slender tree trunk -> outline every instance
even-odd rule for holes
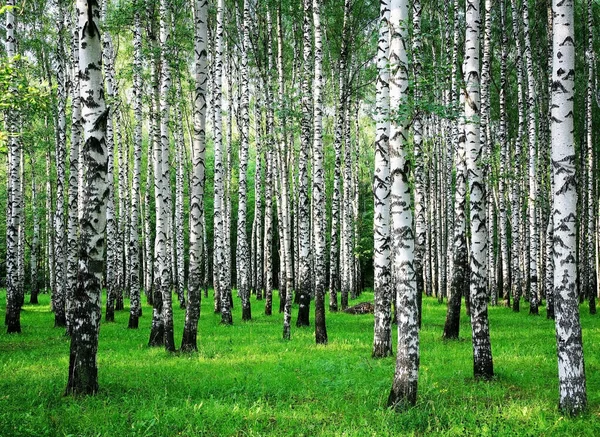
[[[299,307],[296,327],[309,326],[310,297],[311,283],[310,260],[310,201],[308,197],[308,164],[311,134],[311,129],[310,125],[312,100],[310,83],[311,53],[312,42],[311,9],[312,0],[304,0],[303,31],[303,63],[302,86],[302,99],[301,142],[298,166],[298,206],[297,211],[298,223],[297,238],[299,254],[299,261],[297,273],[299,287],[298,291],[299,297]]]
[[[596,314],[596,295],[597,289],[596,276],[594,273],[595,256],[594,245],[594,236],[596,234],[594,214],[597,209],[595,204],[594,187],[595,179],[594,166],[595,158],[594,154],[593,129],[593,96],[595,56],[593,42],[594,31],[592,1],[587,0],[587,30],[588,36],[586,57],[588,74],[586,92],[586,158],[587,181],[586,194],[587,205],[586,210],[586,216],[582,219],[586,221],[586,242],[585,247],[587,252],[586,277],[584,278],[587,296],[589,301],[589,306],[590,314]]]
[[[487,235],[485,215],[485,187],[483,183],[483,164],[482,159],[479,126],[476,118],[480,116],[479,63],[480,4],[479,0],[467,0],[466,5],[465,66],[464,76],[466,80],[465,113],[465,132],[467,155],[468,182],[470,202],[470,233],[471,237],[470,252],[470,288],[471,320],[473,344],[474,374],[476,379],[489,379],[494,376],[487,309],[487,295],[486,290],[487,280],[486,257]]]
[[[38,271],[40,244],[40,226],[38,213],[36,171],[32,157],[32,162],[31,166],[32,170],[31,178],[31,205],[32,209],[33,231],[31,247],[30,264],[31,291],[29,304],[38,304],[39,284],[39,269]]]
[[[454,211],[454,220],[453,259],[451,293],[448,302],[447,314],[442,338],[449,339],[458,339],[460,327],[460,313],[462,297],[469,294],[469,280],[468,253],[466,228],[467,222],[466,218],[467,210],[466,202],[467,178],[466,155],[465,120],[463,109],[461,113],[457,126],[458,141],[456,153],[456,181]],[[464,107],[464,90],[461,90],[459,101],[461,108]]]
[[[71,112],[71,143],[69,167],[68,210],[67,236],[66,305],[66,316],[67,328],[70,332],[73,325],[73,295],[77,285],[78,257],[79,249],[78,245],[79,197],[79,164],[81,129],[81,109],[79,67],[79,34],[75,25],[73,26],[72,39],[72,66],[73,72],[71,86],[72,97]]]
[[[528,168],[528,182],[529,190],[527,210],[528,214],[528,222],[529,236],[528,243],[529,251],[527,255],[529,262],[527,267],[529,272],[528,277],[528,283],[530,307],[529,313],[535,315],[539,314],[537,265],[538,259],[539,234],[537,229],[536,208],[537,191],[536,182],[536,120],[535,89],[536,85],[534,80],[533,63],[531,48],[531,41],[529,27],[529,12],[528,1],[524,0],[522,7],[524,37],[524,49],[526,63],[527,79],[527,114],[529,159]]]
[[[377,61],[378,73],[376,103],[377,109],[375,149],[375,165],[373,185],[374,201],[374,338],[372,356],[376,358],[392,355],[391,312],[392,288],[391,280],[390,195],[389,142],[390,124],[389,76],[390,6],[388,0],[383,0],[380,4],[378,54]]]
[[[208,0],[194,0],[192,5],[194,13],[195,46],[194,73],[195,85],[193,114],[194,112],[194,134],[192,144],[192,171],[190,209],[190,261],[188,287],[188,297],[181,351],[197,351],[197,334],[200,309],[202,278],[201,265],[203,257],[203,235],[204,231],[202,219],[204,206],[205,156],[206,145],[205,140],[206,98],[206,86],[208,79],[207,63],[208,25]]]
[[[66,249],[65,208],[66,156],[66,91],[64,41],[64,5],[62,0],[56,0],[56,10],[57,14],[56,21],[58,37],[55,68],[57,85],[57,120],[56,143],[56,209],[54,219],[55,245],[54,246],[56,283],[54,303],[55,327],[66,327],[65,300],[66,296]],[[18,164],[18,155],[16,160]]]
[[[95,394],[98,390],[98,373],[96,357],[98,346],[99,323],[101,316],[100,300],[105,242],[104,236],[106,225],[106,206],[108,194],[107,163],[107,148],[105,139],[108,111],[104,102],[104,91],[101,67],[102,59],[102,52],[99,28],[99,11],[97,2],[88,4],[82,0],[77,0],[78,31],[81,43],[79,55],[79,71],[81,96],[87,96],[82,99],[81,117],[82,121],[83,171],[83,213],[80,219],[78,282],[73,304],[73,323],[71,335],[69,373],[66,394]]]
[[[498,198],[499,196],[500,232],[500,245],[502,264],[502,289],[501,291],[505,306],[510,307],[511,283],[511,268],[509,251],[508,232],[509,221],[507,215],[507,188],[508,184],[507,171],[507,167],[509,156],[509,151],[507,125],[506,100],[507,90],[507,57],[508,41],[506,29],[506,21],[505,0],[500,0],[501,28],[501,41],[500,94],[499,98],[500,110],[499,136],[500,146],[500,162],[499,187]]]
[[[521,203],[520,199],[521,195],[520,187],[521,183],[521,151],[525,121],[525,116],[523,94],[522,52],[518,20],[517,0],[511,0],[512,18],[513,33],[516,47],[515,62],[517,73],[517,87],[518,125],[517,136],[514,145],[512,182],[511,227],[511,245],[514,249],[511,254],[512,264],[512,279],[513,311],[520,312],[520,301],[523,289],[523,278],[520,260],[521,256],[521,246],[522,234],[520,229],[521,223],[521,211],[520,207]]]
[[[393,279],[397,315],[398,335],[395,375],[387,404],[398,411],[416,404],[419,361],[419,336],[416,280],[414,266],[414,240],[410,188],[408,182],[410,167],[407,150],[406,120],[396,121],[393,116],[390,127],[391,218],[393,257]],[[390,10],[391,34],[390,53],[390,108],[398,108],[408,97],[408,60],[406,50],[408,39],[408,0],[392,0]]]
[[[412,11],[413,33],[412,47],[414,82],[414,95],[416,106],[413,124],[413,138],[415,170],[414,174],[415,180],[414,184],[415,222],[415,249],[414,254],[417,292],[420,297],[424,291],[423,259],[425,254],[425,234],[426,230],[425,211],[425,159],[423,147],[423,127],[421,106],[421,52],[422,48],[421,35],[421,22],[422,6],[420,0],[413,0]],[[420,307],[419,308],[419,320],[421,320]]]
[[[116,92],[116,82],[114,66],[114,56],[112,40],[110,33],[105,31],[102,40],[102,50],[103,64],[105,76],[106,94],[108,98],[107,127],[105,140],[107,147],[107,161],[108,165],[107,174],[108,187],[109,191],[107,202],[107,237],[106,281],[107,297],[105,317],[106,322],[114,322],[115,304],[118,292],[117,274],[118,266],[118,238],[115,206],[114,171],[114,116],[115,112],[114,103]],[[107,0],[103,0],[101,14],[101,22],[106,20]]]
[[[134,94],[134,116],[135,120],[134,133],[134,155],[133,174],[131,190],[131,209],[129,239],[130,281],[131,288],[130,303],[130,312],[128,325],[129,329],[138,329],[138,320],[141,309],[140,296],[141,286],[140,279],[138,226],[140,195],[140,172],[142,153],[142,125],[143,121],[142,108],[142,44],[140,12],[136,11],[134,15],[134,76],[133,80]],[[136,7],[140,6],[136,0]]]
[[[248,75],[248,52],[250,48],[250,17],[248,0],[244,0],[243,13],[243,40],[241,56],[241,99],[240,103],[241,121],[240,129],[241,141],[239,153],[238,200],[237,243],[236,253],[237,269],[237,285],[242,301],[242,320],[246,321],[251,320],[250,289],[250,278],[249,251],[246,227],[247,191],[247,175],[249,140],[249,98]]]
[[[9,109],[6,115],[6,123],[8,130],[11,134],[8,143],[8,169],[9,189],[7,207],[7,227],[6,274],[6,306],[5,323],[7,327],[7,333],[21,333],[20,308],[18,300],[18,241],[22,210],[21,211],[20,186],[20,151],[22,146],[17,135],[18,131],[18,118],[16,113]],[[15,19],[13,8],[15,0],[7,0],[6,21],[6,56],[12,62],[16,54]],[[16,93],[13,84],[11,84],[11,91]]]
[[[325,289],[326,285],[325,264],[325,255],[326,243],[325,239],[326,225],[326,202],[322,129],[323,127],[322,88],[323,84],[322,59],[321,0],[312,0],[312,7],[314,30],[314,45],[315,49],[314,60],[314,77],[313,88],[314,92],[313,143],[313,181],[312,192],[314,212],[313,244],[314,249],[313,256],[314,261],[315,299],[315,339],[317,344],[327,344],[328,340],[325,315]]]

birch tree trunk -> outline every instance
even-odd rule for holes
[[[298,166],[298,232],[298,239],[299,261],[297,273],[299,288],[299,306],[296,326],[309,326],[310,297],[311,283],[310,260],[310,202],[308,196],[308,161],[311,137],[311,130],[310,126],[312,99],[310,83],[311,54],[312,41],[311,10],[312,0],[303,0],[303,63],[302,86],[302,99],[301,142]],[[315,219],[319,219],[318,215]]]
[[[460,311],[463,296],[467,296],[469,292],[469,271],[466,226],[467,222],[466,217],[467,212],[466,201],[467,180],[465,124],[464,110],[461,109],[456,131],[458,140],[456,152],[456,181],[454,209],[453,249],[451,294],[449,298],[446,318],[443,335],[444,339],[458,339],[460,327]],[[460,107],[464,109],[464,90],[461,90],[459,100]]]
[[[108,110],[105,105],[102,72],[102,51],[99,27],[99,8],[96,2],[88,3],[84,0],[78,0],[76,4],[77,10],[79,38],[80,42],[79,63],[80,90],[83,97],[81,107],[83,159],[83,212],[79,224],[80,231],[78,281],[73,304],[73,323],[71,335],[69,371],[66,394],[95,394],[98,390],[98,373],[96,357],[98,346],[99,323],[101,316],[100,300],[105,242],[104,236],[106,225],[106,204],[109,191],[107,183],[107,148],[105,139]]]
[[[248,0],[244,0],[243,9],[243,40],[241,56],[241,94],[240,109],[241,113],[239,163],[238,192],[237,246],[236,250],[237,270],[237,285],[242,301],[242,320],[247,321],[251,320],[250,289],[250,275],[248,239],[246,229],[247,187],[247,175],[249,140],[249,96],[248,73],[248,52],[250,48],[250,18]],[[229,162],[230,169],[233,163]]]
[[[133,80],[134,96],[134,116],[135,120],[134,133],[134,155],[133,174],[131,190],[131,210],[129,236],[130,283],[131,287],[130,302],[130,314],[127,328],[137,329],[139,324],[138,320],[141,309],[140,296],[141,286],[140,279],[138,226],[140,195],[140,172],[142,153],[142,125],[143,121],[142,106],[142,45],[140,12],[136,10],[134,17],[133,41],[134,45],[134,76]],[[135,7],[139,8],[140,4],[136,0]]]
[[[489,379],[494,376],[487,309],[487,295],[486,291],[487,281],[486,257],[488,245],[485,215],[486,211],[485,202],[485,187],[482,174],[484,169],[478,119],[480,112],[479,65],[480,5],[479,0],[466,0],[465,68],[464,75],[466,80],[465,113],[465,132],[467,155],[468,184],[470,199],[470,233],[471,237],[470,250],[470,307],[473,345],[474,375],[476,379]]]
[[[517,83],[518,124],[517,137],[514,144],[514,149],[513,160],[514,166],[512,174],[511,235],[511,244],[514,249],[511,254],[512,266],[512,280],[511,280],[513,300],[513,311],[520,312],[520,301],[523,289],[523,280],[520,260],[521,256],[521,243],[522,237],[520,229],[521,221],[520,199],[521,195],[520,189],[521,179],[520,167],[521,159],[521,151],[525,121],[523,94],[522,52],[518,22],[518,13],[516,0],[511,0],[512,18],[513,31],[516,49],[515,60]]]
[[[410,164],[408,160],[406,130],[407,120],[392,113],[390,128],[391,217],[393,257],[392,266],[398,329],[398,338],[396,358],[396,367],[391,391],[386,404],[399,411],[416,404],[417,388],[419,361],[419,336],[416,280],[414,266],[414,249],[413,220],[411,208],[411,196],[409,182]],[[390,6],[391,39],[390,48],[390,107],[395,109],[400,107],[408,97],[408,60],[406,50],[408,42],[408,0],[392,0]]]
[[[328,340],[325,315],[325,289],[326,285],[325,264],[325,255],[326,243],[325,239],[326,225],[326,201],[322,131],[323,125],[323,103],[322,90],[323,84],[322,63],[323,55],[322,51],[321,0],[312,0],[312,6],[314,33],[314,77],[313,88],[314,92],[313,165],[313,180],[312,192],[314,212],[314,219],[313,240],[314,248],[313,257],[314,261],[315,299],[315,339],[317,344],[327,344]]]
[[[559,386],[559,409],[563,414],[574,415],[581,413],[587,405],[585,372],[581,329],[576,288],[577,274],[575,254],[576,246],[576,215],[577,193],[575,184],[576,176],[575,170],[576,164],[573,130],[575,48],[574,31],[574,2],[570,0],[563,1],[553,0],[553,58],[551,110],[552,114],[551,135],[553,188],[552,193],[553,228],[554,289]]]
[[[118,267],[118,237],[116,213],[115,209],[114,164],[114,120],[115,108],[114,103],[116,91],[115,85],[114,55],[111,34],[105,31],[102,40],[102,55],[106,86],[106,94],[108,98],[107,128],[105,140],[107,147],[107,177],[109,192],[107,202],[107,237],[106,282],[107,296],[105,318],[106,322],[114,322],[115,303],[118,291],[117,273]],[[102,0],[101,21],[106,20],[107,0]]]
[[[585,267],[586,275],[584,279],[585,289],[589,302],[589,306],[590,314],[596,314],[596,297],[597,289],[596,276],[594,272],[595,259],[594,246],[595,248],[594,237],[596,234],[594,214],[597,210],[594,193],[594,184],[596,179],[594,176],[594,166],[595,158],[594,153],[593,130],[593,96],[595,56],[593,43],[594,31],[592,1],[587,0],[587,30],[588,36],[586,57],[588,74],[586,92],[586,153],[587,159],[586,164],[587,176],[586,199],[587,203],[586,212],[586,216],[582,219],[586,221],[586,237],[587,263]]]
[[[69,333],[73,325],[73,293],[77,286],[78,254],[79,188],[79,164],[81,129],[81,109],[79,67],[79,34],[76,26],[72,26],[72,68],[73,72],[71,86],[72,99],[71,108],[71,143],[69,165],[69,182],[68,193],[67,254],[66,287],[66,322]]]
[[[10,108],[6,115],[6,123],[8,130],[11,134],[8,143],[8,165],[9,189],[7,207],[7,227],[6,240],[7,244],[6,259],[6,306],[5,323],[7,327],[7,333],[21,333],[20,314],[20,307],[18,301],[18,241],[22,210],[21,211],[20,186],[20,155],[21,145],[17,134],[19,130],[17,114]],[[6,19],[6,55],[11,62],[16,54],[15,22],[14,7],[14,0],[7,0]],[[12,86],[12,91],[16,93],[16,89]]]
[[[31,247],[30,262],[31,291],[29,304],[38,304],[39,284],[39,268],[40,234],[40,227],[38,211],[37,186],[36,173],[32,157],[31,194],[31,205],[32,209],[33,231]]]
[[[208,80],[207,61],[208,29],[208,0],[194,0],[192,5],[194,13],[195,48],[194,69],[194,76],[195,84],[193,112],[194,116],[194,134],[192,144],[192,172],[190,198],[190,257],[188,287],[188,297],[181,351],[197,351],[197,334],[200,309],[202,278],[201,264],[203,257],[203,223],[205,168],[205,151],[206,87]]]
[[[510,307],[511,284],[511,269],[508,239],[508,232],[509,220],[507,216],[507,179],[507,167],[509,156],[509,151],[507,125],[506,100],[507,90],[507,71],[508,41],[506,29],[506,19],[505,0],[500,0],[501,40],[500,93],[499,97],[500,113],[499,127],[500,157],[499,190],[498,195],[499,199],[500,229],[500,244],[502,264],[502,288],[501,292],[505,306]]]
[[[57,43],[55,67],[56,71],[57,93],[56,169],[56,209],[54,219],[55,245],[54,249],[56,282],[55,287],[54,309],[55,315],[55,327],[66,327],[66,321],[66,251],[65,208],[66,158],[66,91],[64,41],[64,5],[62,0],[57,0],[55,5],[57,15],[56,20],[58,39]],[[12,157],[19,162],[19,157]]]
[[[531,41],[529,27],[529,13],[528,0],[524,0],[522,7],[526,68],[527,72],[527,108],[528,142],[529,157],[528,170],[528,180],[529,192],[527,209],[528,215],[528,222],[529,236],[528,243],[529,251],[527,255],[529,262],[527,266],[528,270],[528,283],[530,307],[529,313],[535,315],[539,315],[537,264],[539,240],[539,236],[536,215],[536,201],[537,197],[536,176],[536,127],[535,82],[533,68],[533,62],[531,50]]]
[[[377,358],[392,355],[391,312],[392,288],[391,280],[390,197],[389,150],[390,118],[389,73],[390,6],[388,0],[383,0],[380,4],[379,27],[379,35],[377,55],[378,78],[376,84],[377,88],[376,101],[377,108],[376,117],[375,164],[373,185],[374,201],[374,338],[372,356]]]

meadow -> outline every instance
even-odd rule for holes
[[[203,300],[199,328],[199,352],[192,354],[166,353],[163,349],[147,347],[152,308],[144,304],[139,330],[127,330],[128,308],[115,314],[116,323],[101,323],[98,359],[100,391],[95,397],[63,397],[67,379],[69,340],[62,329],[54,329],[48,294],[40,296],[40,306],[25,305],[22,312],[22,335],[0,334],[0,436],[341,436],[456,435],[600,436],[600,327],[597,316],[592,316],[581,306],[589,408],[585,414],[576,418],[563,417],[557,410],[558,399],[556,349],[553,321],[545,319],[545,308],[541,317],[529,316],[526,303],[519,314],[503,307],[491,307],[489,313],[496,378],[488,383],[473,380],[469,320],[462,314],[460,341],[441,340],[446,306],[431,298],[424,298],[418,404],[402,414],[385,409],[395,365],[394,357],[372,360],[373,315],[327,314],[329,345],[314,345],[314,328],[293,328],[291,341],[282,341],[282,315],[264,316],[264,301],[252,300],[253,321],[241,323],[241,304],[235,302],[233,327],[220,326],[220,316],[212,312],[212,297]],[[184,311],[175,308],[176,342],[181,340]],[[0,316],[4,318],[5,294],[0,292]],[[356,302],[372,300],[372,293],[363,293]],[[272,307],[278,308],[277,296]]]

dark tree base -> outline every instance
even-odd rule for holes
[[[402,412],[412,407],[416,404],[417,392],[416,387],[393,387],[388,397],[387,406],[397,412]]]
[[[105,322],[115,322],[115,320],[114,311],[111,311],[107,308],[105,315]]]
[[[297,320],[296,325],[297,327],[310,326],[310,321],[309,317],[310,309],[310,295],[307,293],[299,293],[299,300],[300,304],[299,306]]]
[[[139,325],[139,320],[137,315],[135,314],[130,314],[130,316],[128,324],[128,328],[131,329],[138,329]]]
[[[461,303],[461,295],[458,291],[452,294],[452,295],[448,303],[447,315],[444,328],[443,334],[443,338],[449,340],[455,340],[459,338],[460,321]]]
[[[484,381],[489,381],[493,379],[494,375],[493,368],[493,363],[490,361],[483,363],[474,363],[474,379]]]
[[[515,297],[513,301],[513,305],[512,308],[513,312],[520,312],[520,299],[519,297]]]
[[[164,326],[159,326],[161,327],[152,327],[151,330],[150,339],[148,345],[151,347],[163,346],[164,344]]]
[[[7,324],[7,334],[20,333],[22,332],[20,324],[20,320],[14,320],[16,321],[10,320]]]
[[[596,299],[593,291],[591,294],[590,292],[589,303],[589,310],[591,315],[595,315],[597,312],[596,303]],[[592,289],[595,290],[596,286]]]
[[[223,325],[229,325],[227,326],[233,325],[233,321],[231,312],[228,313],[230,314],[221,313],[222,317],[221,318],[221,322],[219,322]]]
[[[183,338],[181,346],[180,351],[184,353],[190,353],[197,352],[198,350],[197,345],[197,341],[196,336],[186,331],[184,331]]]
[[[168,352],[175,352],[176,350],[174,338],[174,333],[172,325],[170,328],[165,327],[164,341],[165,349]]]
[[[250,321],[252,320],[251,311],[251,306],[248,304],[242,306],[242,321]]]
[[[348,308],[348,293],[346,292],[342,292],[341,295],[341,307],[342,311],[343,311]]]
[[[283,290],[281,290],[279,294],[280,299],[279,312],[279,313],[283,313],[285,308],[286,294],[287,293]]]
[[[375,359],[388,357],[393,355],[393,351],[392,348],[391,343],[387,344],[377,343],[379,344],[374,345],[372,356]]]
[[[57,328],[65,328],[66,326],[66,318],[64,314],[60,315],[55,314],[55,322],[54,327]]]
[[[38,297],[38,293],[36,292],[32,292],[30,296],[30,299],[29,304],[33,305],[37,305],[39,304]]]
[[[124,305],[123,298],[121,297],[117,299],[115,303],[115,309],[116,311],[120,311],[124,310]]]

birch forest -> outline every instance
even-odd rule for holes
[[[592,344],[600,344],[596,300],[600,295],[600,4],[597,0],[55,0],[6,1],[0,8],[0,162],[0,282],[5,328],[0,340],[0,367],[5,374],[14,350],[52,342],[31,337],[45,330],[64,346],[54,391],[84,401],[80,395],[110,396],[117,389],[104,372],[113,362],[102,354],[107,332],[135,342],[136,354],[165,349],[167,356],[205,359],[209,349],[217,366],[222,353],[254,338],[282,349],[276,361],[300,347],[300,370],[319,354],[335,361],[367,338],[349,367],[382,374],[373,409],[397,418],[434,404],[428,371],[437,372],[429,351],[469,344],[459,358],[468,368],[458,385],[477,385],[477,391],[504,384],[516,373],[506,363],[534,350],[526,346],[504,351],[514,340],[507,325],[524,334],[539,328],[550,335],[528,337],[529,344],[548,344],[550,414],[572,416],[600,414],[598,362]],[[386,416],[387,431],[368,428],[288,428],[277,419],[274,428],[184,429],[178,435],[319,435],[456,434],[444,425],[408,425]],[[335,383],[340,363],[316,368]],[[22,433],[0,426],[0,435],[42,435],[40,429]],[[161,355],[136,355],[135,363],[166,359]],[[535,372],[537,358],[517,364],[524,371]],[[568,432],[570,424],[531,433]],[[483,429],[473,423],[462,431],[477,434]],[[156,364],[156,372],[169,373],[169,364]],[[0,411],[15,401],[0,397]],[[67,425],[53,432],[79,434]],[[153,428],[146,435],[176,435]],[[40,313],[41,326],[27,318]]]

